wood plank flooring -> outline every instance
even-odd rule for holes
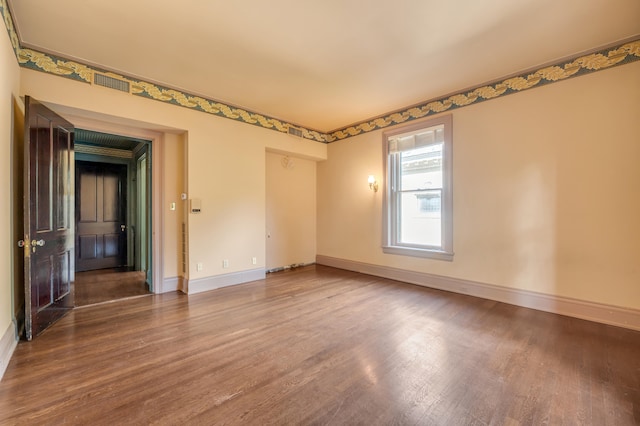
[[[141,271],[130,271],[118,269],[104,269],[100,270],[81,272],[76,272],[75,277],[75,306],[79,307],[84,306],[107,302],[120,299],[145,295],[150,294],[146,280],[145,272]]]
[[[77,309],[32,342],[20,342],[0,386],[0,425],[70,424],[103,425],[326,424],[330,425],[377,424],[460,425],[635,425],[640,424],[640,333],[628,330],[320,266],[312,266],[268,275],[268,279],[190,296],[177,293],[150,296]]]

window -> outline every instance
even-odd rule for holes
[[[452,240],[452,182],[451,175],[452,153],[452,116],[448,115],[421,123],[409,125],[384,134],[384,142],[386,161],[385,175],[386,179],[384,237],[383,251],[387,253],[449,260],[453,259]]]

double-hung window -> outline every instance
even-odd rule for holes
[[[384,234],[383,251],[388,253],[448,260],[453,259],[452,211],[452,116],[449,115],[427,121],[410,125],[384,133],[384,142],[386,161],[385,175],[386,179]]]

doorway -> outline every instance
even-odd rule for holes
[[[127,207],[127,219],[126,263],[123,267],[86,271],[102,277],[101,282],[110,281],[109,273],[139,272],[147,286],[145,292],[161,293],[178,288],[179,278],[166,283],[164,278],[163,247],[163,212],[161,207],[163,180],[164,133],[141,127],[140,123],[58,105],[45,105],[28,96],[24,96],[24,122],[15,121],[16,128],[24,128],[24,139],[17,138],[13,165],[22,178],[16,181],[13,210],[17,217],[24,218],[16,228],[14,237],[21,249],[21,256],[15,256],[16,266],[23,274],[14,274],[14,307],[23,307],[19,312],[16,308],[17,328],[26,340],[31,340],[78,305],[74,301],[76,283],[75,198],[75,160],[127,165],[127,205],[137,205],[139,183],[133,177],[138,175],[137,161],[144,156],[146,201],[144,212],[138,212]],[[146,236],[139,238],[146,243],[146,271],[135,271],[136,260],[133,234],[142,216],[145,221]],[[107,300],[129,296],[120,294],[109,294]],[[74,150],[75,139],[79,143]]]
[[[152,284],[149,232],[151,218],[150,214],[151,174],[150,165],[151,141],[75,128],[75,197],[76,203],[75,272],[75,306],[84,306],[126,298],[151,294]]]

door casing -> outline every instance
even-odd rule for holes
[[[87,130],[147,140],[151,145],[151,202],[148,206],[151,210],[151,227],[149,231],[151,238],[150,256],[151,260],[151,267],[147,277],[151,293],[164,293],[164,270],[163,257],[164,237],[163,233],[164,213],[162,207],[164,203],[164,195],[162,189],[164,185],[164,177],[162,172],[163,158],[163,133],[139,127],[135,127],[124,124],[105,121],[78,115],[76,109],[73,113],[68,113],[64,116],[77,127]]]

